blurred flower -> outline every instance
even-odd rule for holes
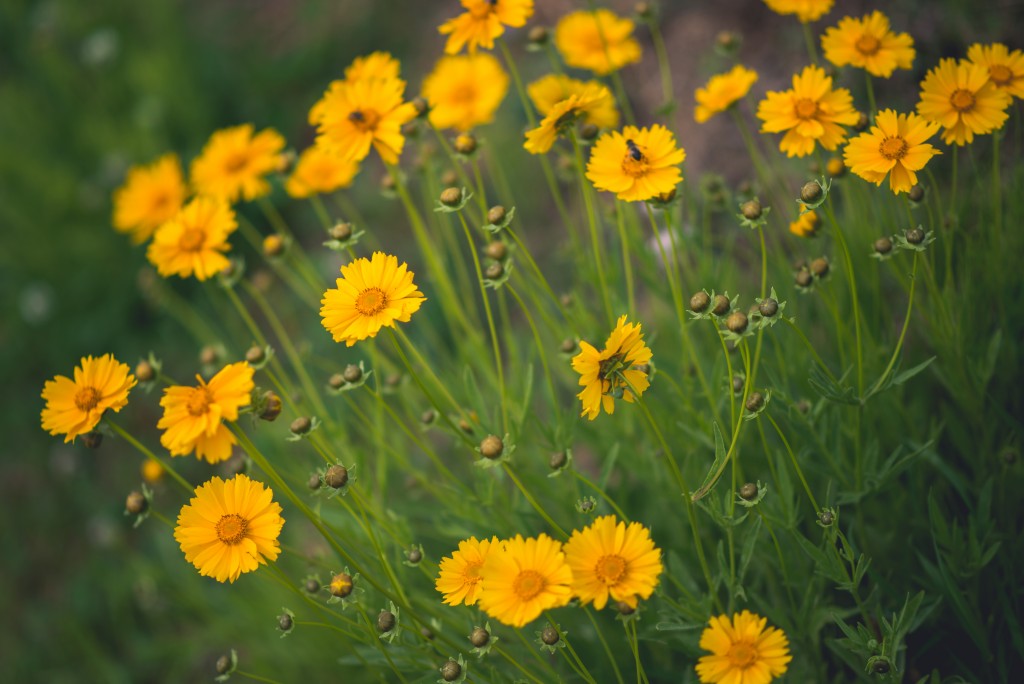
[[[619,17],[609,10],[600,9],[592,11],[582,10],[565,15],[558,23],[555,32],[555,43],[567,66],[590,70],[600,75],[605,75],[617,70],[628,64],[639,62],[641,58],[641,46],[632,36],[635,26],[633,20]]]
[[[863,69],[875,76],[889,78],[895,69],[910,69],[915,56],[913,38],[907,33],[896,34],[891,30],[888,17],[878,10],[861,18],[846,17],[840,20],[837,26],[828,28],[820,40],[825,58],[838,67],[849,65]]]
[[[649,530],[635,521],[627,525],[610,514],[598,518],[582,531],[576,530],[564,547],[566,560],[573,572],[573,591],[583,604],[593,603],[595,609],[602,610],[610,599],[614,602],[623,602],[635,609],[639,598],[648,599],[657,585],[663,569],[659,551],[651,540]]]
[[[846,164],[852,172],[879,186],[888,173],[890,178],[890,187],[894,193],[908,192],[917,181],[916,171],[920,171],[929,159],[940,152],[925,142],[938,132],[941,125],[937,122],[929,122],[914,113],[898,114],[891,108],[878,113],[870,131],[861,134],[849,142],[844,151]]]
[[[1005,111],[1013,101],[1007,91],[996,86],[989,78],[989,70],[981,64],[944,58],[938,65],[929,71],[921,85],[921,99],[917,105],[917,112],[926,119],[940,123],[943,127],[942,140],[948,144],[964,145],[972,142],[975,134],[987,134],[1002,127],[1009,116]]]
[[[148,459],[141,465],[141,473],[143,477],[147,482],[154,483],[162,479],[165,473],[165,470],[161,464],[154,460]]]
[[[284,138],[275,130],[268,128],[254,135],[254,128],[250,123],[216,131],[210,138],[199,157],[193,160],[191,167],[191,183],[197,194],[209,196],[233,203],[240,199],[253,200],[269,193],[270,187],[264,176],[281,168],[283,161]]]
[[[578,118],[585,118],[588,113],[605,106],[611,97],[610,91],[605,87],[595,84],[585,88],[581,93],[569,95],[567,99],[555,104],[536,128],[527,132],[524,148],[532,154],[543,154],[550,150],[560,132],[566,127],[572,127]]]
[[[534,8],[534,0],[460,0],[466,12],[442,24],[438,29],[441,34],[449,36],[445,48],[446,54],[456,54],[466,46],[470,52],[476,52],[478,48],[493,49],[494,40],[504,33],[504,27],[522,27],[533,14]]]
[[[451,556],[443,558],[439,565],[439,573],[435,583],[436,590],[443,594],[443,602],[449,605],[474,605],[477,601],[480,588],[481,570],[489,551],[500,543],[497,538],[478,540],[473,536],[466,540],[460,541],[458,550],[453,552]]]
[[[830,11],[833,5],[834,0],[764,0],[765,4],[775,12],[782,15],[795,14],[801,23],[807,23],[815,21]]]
[[[599,351],[584,340],[580,342],[580,353],[572,359],[572,368],[581,375],[579,383],[584,389],[577,395],[583,406],[582,414],[594,421],[602,407],[607,414],[614,414],[614,398],[621,398],[628,402],[634,401],[633,389],[640,395],[650,386],[647,374],[634,366],[650,364],[652,352],[644,343],[640,324],[626,323],[627,316],[623,315],[618,320],[615,328],[606,341],[603,350]]]
[[[1017,50],[1010,52],[1005,45],[996,43],[985,46],[976,43],[967,50],[967,58],[970,62],[984,66],[988,69],[990,81],[998,88],[1019,99],[1024,99],[1024,52]]]
[[[429,121],[438,129],[453,128],[466,132],[476,126],[490,123],[507,92],[509,80],[499,61],[490,54],[482,54],[442,57],[423,82],[422,93],[430,105]]]
[[[814,237],[820,226],[820,216],[813,210],[809,210],[799,215],[796,220],[789,224],[789,229],[792,234],[801,237]]]
[[[616,107],[614,97],[605,85],[596,80],[586,81],[578,80],[562,74],[549,74],[528,85],[527,92],[535,107],[542,116],[548,115],[558,103],[562,102],[572,95],[580,95],[598,89],[607,93],[607,98],[602,97],[583,113],[583,121],[601,128],[613,128],[619,124],[619,113]]]
[[[223,253],[231,249],[226,239],[237,227],[234,211],[224,202],[208,197],[197,197],[157,230],[147,250],[147,258],[157,269],[161,276],[177,275],[181,277],[195,276],[198,280],[206,280],[231,264]]]
[[[537,618],[543,611],[565,605],[572,599],[572,571],[566,562],[561,543],[542,533],[539,537],[524,539],[520,534],[512,539],[499,542],[490,549],[484,562],[478,604],[489,616],[507,625],[521,627]]]
[[[625,127],[621,133],[616,131],[601,136],[594,145],[587,168],[586,177],[592,181],[597,189],[616,193],[618,199],[629,201],[644,201],[672,191],[683,178],[679,166],[685,158],[685,151],[677,146],[673,135],[665,126],[655,125],[650,128]]]
[[[341,188],[350,187],[359,170],[359,163],[352,161],[343,161],[334,155],[325,152],[316,146],[312,146],[303,151],[285,185],[285,190],[291,197],[299,199],[322,193],[330,193]]]
[[[702,633],[699,646],[712,654],[700,657],[695,669],[702,683],[739,682],[746,684],[769,684],[773,679],[785,673],[792,657],[789,653],[788,641],[784,632],[774,627],[766,628],[766,619],[745,610],[730,618],[726,615],[711,617],[709,626]]]
[[[310,111],[310,123],[318,128],[317,146],[347,162],[359,162],[367,156],[372,144],[386,164],[396,164],[404,146],[405,139],[401,131],[401,126],[418,115],[414,104],[403,102],[405,82],[399,79],[376,79],[354,81],[334,81],[321,99]]]
[[[130,234],[133,243],[140,244],[146,241],[160,225],[174,217],[184,203],[187,193],[179,159],[176,154],[170,153],[145,166],[134,166],[129,169],[124,184],[115,191],[113,198],[114,209],[113,224],[117,231]]]
[[[852,95],[844,88],[832,89],[833,80],[820,67],[808,66],[800,74],[794,75],[792,89],[785,91],[769,91],[758,106],[757,115],[764,123],[761,131],[767,133],[787,132],[780,143],[780,150],[790,156],[806,156],[813,153],[816,141],[826,150],[833,150],[846,139],[846,133],[842,126],[855,124],[859,116],[852,104]]]
[[[128,365],[117,361],[110,353],[97,358],[91,356],[83,357],[79,366],[74,369],[74,380],[64,376],[57,376],[52,380],[46,381],[41,396],[47,402],[41,413],[41,427],[52,435],[65,434],[65,442],[73,441],[77,436],[91,431],[98,424],[107,408],[117,412],[127,404],[129,390],[136,385],[136,378],[130,374]]]
[[[389,80],[398,79],[400,72],[400,62],[387,52],[381,51],[376,51],[367,55],[358,57],[344,70],[345,81],[352,82],[364,80]]]
[[[695,97],[697,104],[695,112],[695,120],[699,123],[704,123],[717,113],[725,111],[736,102],[746,96],[752,86],[758,79],[757,72],[746,68],[741,65],[736,65],[728,73],[712,76],[705,87],[696,89]]]

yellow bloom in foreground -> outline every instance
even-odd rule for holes
[[[318,134],[315,145],[345,161],[358,162],[365,158],[373,146],[386,164],[396,164],[404,146],[405,139],[401,131],[401,126],[417,116],[414,104],[403,102],[405,82],[399,79],[369,79],[356,81],[334,81],[321,99],[310,111],[310,123],[317,126]]]
[[[711,77],[706,86],[696,90],[695,97],[697,104],[695,111],[695,120],[699,123],[704,123],[717,113],[725,111],[736,102],[746,96],[752,86],[758,79],[757,72],[736,64],[729,72]]]
[[[799,215],[797,219],[789,224],[789,229],[791,233],[799,237],[814,237],[819,229],[821,222],[819,215],[813,210],[809,210]]]
[[[466,9],[464,13],[442,24],[438,29],[441,34],[449,36],[445,48],[446,54],[457,54],[466,45],[471,53],[480,48],[493,49],[495,39],[504,33],[504,27],[522,27],[533,14],[534,8],[534,0],[461,0],[462,6]]]
[[[532,154],[542,154],[548,152],[553,145],[557,137],[565,128],[573,126],[578,118],[585,118],[589,112],[605,106],[611,95],[607,88],[596,84],[588,87],[578,94],[572,94],[566,99],[555,104],[536,128],[527,132],[524,148]]]
[[[780,143],[780,150],[790,156],[806,156],[813,153],[816,141],[826,150],[833,150],[846,139],[846,133],[842,126],[855,124],[860,116],[853,107],[851,93],[845,88],[832,89],[832,81],[819,66],[807,66],[800,74],[794,75],[792,89],[785,91],[769,91],[758,107],[757,116],[764,122],[761,131],[767,133],[787,132]]]
[[[260,564],[276,560],[280,552],[278,538],[285,521],[281,516],[282,507],[273,500],[273,491],[242,473],[227,481],[215,477],[195,489],[195,496],[181,508],[174,534],[187,561],[193,564],[202,576],[210,576],[220,582],[229,581],[233,583],[240,575],[257,569]]]
[[[635,26],[632,20],[620,17],[605,8],[593,11],[581,10],[566,15],[558,23],[555,30],[555,44],[567,66],[590,70],[599,75],[606,75],[629,64],[639,62],[641,58],[640,44],[632,36]]]
[[[828,28],[820,40],[825,58],[838,67],[849,65],[863,69],[875,76],[889,78],[895,69],[910,69],[915,56],[912,37],[906,33],[895,34],[891,29],[888,17],[878,10],[861,18],[846,17],[840,20],[837,26]]]
[[[394,327],[395,321],[408,322],[426,299],[413,282],[414,275],[403,262],[400,266],[396,257],[375,251],[371,259],[361,258],[341,267],[342,278],[336,280],[336,288],[326,290],[320,312],[323,326],[330,332],[336,342],[345,342],[348,347],[360,340],[374,337],[382,327]]]
[[[451,556],[443,558],[439,565],[439,574],[435,583],[436,590],[443,594],[443,602],[449,605],[474,605],[477,601],[480,589],[481,571],[485,560],[490,550],[497,547],[499,543],[497,537],[478,541],[474,536],[460,542],[458,550],[453,552]]]
[[[367,55],[358,57],[353,60],[352,64],[345,69],[345,80],[351,82],[363,80],[389,80],[399,78],[400,64],[389,52],[377,51]]]
[[[344,161],[333,155],[325,152],[316,146],[312,146],[303,151],[285,185],[285,190],[291,197],[300,199],[323,193],[330,193],[341,188],[350,187],[359,170],[359,163],[352,161]]]
[[[984,66],[988,69],[990,81],[998,88],[1019,99],[1024,99],[1024,52],[1017,50],[1010,52],[1005,45],[997,43],[985,46],[978,44],[972,45],[967,52],[967,58],[970,62]]]
[[[81,359],[81,364],[74,369],[74,379],[58,375],[52,380],[46,381],[41,396],[47,402],[41,413],[41,427],[52,435],[65,434],[65,442],[73,441],[77,436],[91,431],[98,424],[107,408],[117,412],[127,404],[129,390],[136,385],[136,378],[130,374],[128,365],[118,362],[110,353],[98,358],[88,356]]]
[[[490,123],[507,92],[509,81],[508,76],[497,59],[490,54],[483,53],[474,55],[442,57],[423,82],[422,93],[430,106],[429,120],[438,129],[453,128],[466,132],[476,126]]]
[[[795,14],[799,20],[804,23],[815,21],[830,11],[833,5],[834,0],[764,0],[766,5],[775,12],[782,15]]]
[[[785,673],[792,657],[789,653],[788,641],[784,632],[774,627],[766,628],[766,619],[744,610],[730,618],[726,615],[711,618],[709,626],[703,631],[699,646],[712,654],[700,657],[695,669],[701,682],[714,684],[721,682],[729,684],[769,684],[773,679]]]
[[[619,122],[619,113],[616,107],[614,97],[605,85],[596,80],[586,82],[561,74],[549,74],[528,85],[527,92],[534,106],[541,116],[547,116],[557,105],[573,95],[581,95],[596,88],[608,93],[606,98],[602,97],[583,114],[583,121],[601,128],[615,128]]]
[[[571,360],[573,369],[581,375],[579,383],[584,389],[577,395],[583,406],[581,416],[585,415],[591,420],[596,419],[602,407],[607,414],[614,414],[614,396],[621,391],[621,398],[628,402],[633,402],[633,389],[641,396],[650,384],[646,373],[634,366],[651,363],[652,353],[643,340],[640,324],[626,323],[626,315],[619,318],[615,328],[605,342],[604,349],[599,351],[584,340],[580,344],[581,352]]]
[[[114,208],[113,225],[118,232],[129,233],[135,245],[147,241],[155,230],[179,211],[186,197],[187,193],[178,157],[174,153],[165,155],[148,166],[133,166],[128,172],[124,184],[115,191],[113,199]]]
[[[194,387],[184,386],[172,386],[165,389],[159,404],[165,409],[157,427],[165,431],[161,437],[161,444],[174,456],[186,455],[194,451],[197,458],[205,458],[210,464],[229,459],[236,438],[222,421],[236,421],[241,407],[249,405],[253,388],[253,369],[245,361],[227,365],[207,382],[197,375],[198,385]]]
[[[238,226],[232,209],[224,202],[207,197],[198,197],[192,201],[173,218],[158,229],[147,251],[147,258],[157,269],[161,276],[177,275],[181,277],[195,276],[198,280],[206,280],[227,267],[230,263],[223,253],[231,249],[226,239]]]
[[[268,128],[254,135],[254,128],[250,123],[216,131],[210,138],[199,157],[193,160],[191,167],[191,182],[197,194],[210,196],[233,204],[239,199],[252,200],[268,194],[271,188],[264,178],[270,173],[280,169],[285,161],[282,153],[285,143],[284,138],[275,130]]]
[[[672,191],[683,178],[679,166],[685,158],[685,151],[677,146],[673,135],[665,126],[655,125],[649,129],[626,126],[622,132],[613,132],[601,136],[594,145],[587,167],[586,175],[594,184],[597,189],[616,193],[618,199],[629,201],[644,201]]]
[[[980,64],[943,58],[938,66],[929,71],[921,85],[921,99],[917,105],[917,112],[926,119],[940,123],[943,127],[942,140],[948,144],[964,145],[972,142],[975,135],[987,134],[1001,128],[1008,117],[1006,110],[1013,100],[1006,90],[998,88],[990,79],[988,69]]]
[[[609,600],[623,602],[635,609],[639,598],[646,599],[653,593],[663,569],[660,552],[654,545],[648,529],[636,521],[627,525],[609,515],[600,517],[582,531],[576,530],[564,547],[566,559],[573,572],[573,592],[584,605],[593,602],[595,609],[602,610]]]
[[[916,172],[921,170],[929,159],[940,152],[927,142],[941,128],[937,122],[929,122],[915,114],[898,114],[891,108],[878,113],[871,129],[851,140],[844,150],[845,162],[852,172],[879,186],[888,173],[890,178],[890,187],[894,193],[908,192],[917,181]]]
[[[544,534],[525,540],[521,535],[492,545],[483,564],[478,604],[489,616],[507,625],[522,627],[540,616],[543,611],[566,605],[572,598],[572,571],[567,563],[560,543]]]

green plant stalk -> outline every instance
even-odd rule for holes
[[[590,606],[585,606],[584,611],[588,618],[612,666],[616,679],[619,684],[624,684],[623,678],[613,653],[610,648],[608,643],[598,623],[594,617],[593,612]]]
[[[830,197],[825,205],[843,254],[851,294],[854,317],[858,388],[858,394],[863,395],[864,388],[863,367],[863,354],[861,334],[861,321],[859,299],[851,255],[844,234],[836,219]]]
[[[551,627],[557,631],[561,640],[565,645],[567,649],[559,649],[564,655],[567,650],[571,656],[570,664],[575,661],[573,668],[591,684],[596,684],[596,681],[590,673],[588,669],[581,659],[568,639],[565,632],[561,630],[548,611],[544,611],[544,615]]]
[[[650,684],[640,659],[638,638],[635,621],[631,621],[624,624],[626,630],[627,640],[633,653],[637,676],[637,684]]]
[[[503,648],[496,644],[492,648],[496,652],[521,672],[529,679],[538,684],[546,684],[545,682],[537,678],[522,666],[518,659],[514,658]],[[551,668],[549,664],[541,660],[542,665],[544,665],[546,669],[550,670]],[[529,650],[532,652],[534,650],[528,646]],[[521,631],[517,629],[516,632],[518,633]]]
[[[806,347],[811,353],[812,357],[818,365],[826,374],[832,382],[838,384],[837,379],[822,359],[814,346],[807,337],[805,333],[796,325],[792,319],[782,318],[799,336],[804,343]]]
[[[569,314],[565,310],[560,300],[553,290],[531,253],[525,244],[511,228],[506,228],[505,231],[512,239],[526,259],[531,269],[559,312],[566,321],[570,320]]]
[[[784,557],[778,539],[768,518],[762,511],[760,506],[754,506],[772,539],[773,543],[779,562],[785,588],[792,608],[796,610],[798,606],[792,590],[791,583]]]
[[[612,507],[618,517],[628,524],[631,520],[605,491],[604,489],[599,487],[584,475],[573,467],[572,472],[575,478],[586,485],[597,494]]]
[[[609,327],[613,326],[614,318],[607,282],[605,276],[599,236],[597,228],[597,219],[585,173],[585,167],[581,149],[574,134],[570,136],[572,141],[581,191],[585,206],[591,240],[592,250],[604,307]]]
[[[333,227],[334,223],[330,218],[324,203],[318,194],[315,193],[309,196],[309,201],[315,212],[323,228],[328,230]]]
[[[151,460],[161,465],[182,488],[191,496],[195,494],[195,487],[188,482],[184,477],[179,474],[163,459],[157,456],[150,450],[143,445],[130,434],[122,428],[107,415],[104,420],[115,432],[142,454]]]
[[[916,277],[918,257],[918,252],[915,251],[913,257],[913,263],[911,275],[911,283],[908,304],[901,332],[891,358],[887,366],[879,378],[863,399],[864,402],[876,393],[894,367],[902,347],[909,324],[913,307],[916,282]]]
[[[232,673],[255,681],[264,682],[268,684],[282,684],[276,680],[275,680],[237,669]]]
[[[391,657],[385,644],[378,638],[372,638],[376,636],[375,627],[369,617],[364,607],[361,603],[357,603],[356,606],[366,625],[370,637],[387,662],[391,669],[402,684],[409,684],[396,665]]]
[[[994,223],[993,230],[999,238],[999,244],[1003,243],[1002,218],[1002,181],[1000,165],[1000,137],[1001,131],[997,130],[992,132],[992,176],[991,180],[992,198],[994,213]]]
[[[773,417],[766,410],[763,415],[767,417],[783,443],[801,483],[816,514],[821,510],[818,505],[805,477],[797,459],[788,441]]]
[[[278,234],[287,238],[290,244],[290,250],[295,257],[297,270],[300,274],[315,291],[322,286],[322,281],[312,261],[304,251],[300,243],[274,205],[265,196],[258,199],[258,203],[262,212]]]
[[[475,182],[475,188],[479,205],[482,213],[486,216],[488,209],[488,203],[486,195],[486,190],[477,159],[473,157],[471,164],[473,171]]]
[[[805,42],[810,60],[813,65],[818,65],[818,57],[814,39],[808,22],[801,22]]]
[[[865,71],[866,93],[870,109],[869,114],[869,118],[872,118],[878,111],[875,98],[871,74],[867,71]]]
[[[622,251],[623,268],[626,282],[627,294],[627,302],[631,315],[636,315],[637,310],[636,306],[635,289],[628,238],[625,229],[623,211],[621,202],[616,201],[615,205],[616,211],[616,220]]]
[[[662,94],[665,105],[674,104],[674,96],[672,78],[668,53],[658,23],[652,14],[648,16],[646,23],[651,34],[657,60],[662,89]],[[666,118],[671,122],[675,114],[674,109],[672,113],[666,114]]]
[[[543,369],[547,386],[551,400],[551,409],[558,415],[560,414],[558,397],[553,379],[547,359],[547,351],[544,347],[534,320],[527,307],[511,283],[506,283],[506,286],[518,304],[525,317],[530,328]]]
[[[315,310],[321,294],[318,288],[314,288],[277,260],[273,259],[266,259],[265,261],[303,303]],[[263,254],[262,236],[252,223],[244,215],[238,214],[237,216],[239,231],[256,253]]]
[[[502,463],[504,471],[509,477],[523,496],[538,513],[558,535],[564,539],[568,539],[569,535],[562,527],[557,524],[521,482],[507,462]]]

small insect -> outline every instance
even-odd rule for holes
[[[640,161],[643,159],[643,155],[639,147],[635,144],[633,140],[627,138],[626,143],[629,156],[636,161]]]

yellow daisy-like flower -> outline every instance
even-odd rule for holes
[[[235,213],[225,202],[208,197],[197,197],[188,204],[172,219],[161,226],[156,232],[147,250],[147,258],[157,269],[161,276],[177,275],[181,277],[195,276],[198,280],[205,280],[213,276],[229,265],[229,260],[223,255],[231,248],[226,239],[237,227]]]
[[[700,657],[695,669],[702,683],[716,684],[720,682],[730,684],[769,684],[773,679],[785,673],[791,658],[787,637],[783,631],[774,627],[766,627],[766,619],[745,610],[730,618],[726,615],[711,618],[709,626],[703,631],[699,645],[712,654]]]
[[[163,466],[158,461],[148,459],[141,465],[141,473],[144,480],[150,483],[155,483],[161,480],[166,472]]]
[[[581,95],[596,88],[607,93],[607,97],[602,97],[583,114],[583,121],[601,128],[613,128],[618,125],[620,117],[614,98],[606,86],[597,80],[583,81],[561,74],[549,74],[528,85],[527,89],[528,95],[541,116],[546,116],[559,104],[573,95]]]
[[[398,79],[400,72],[400,62],[393,57],[389,52],[377,51],[367,55],[358,57],[354,59],[351,65],[346,68],[344,73],[346,81],[353,82],[363,80],[387,80]]]
[[[940,123],[943,127],[942,140],[948,144],[964,145],[972,142],[975,135],[987,134],[999,129],[1003,126],[1008,117],[1006,110],[1013,100],[1007,91],[998,87],[989,79],[989,70],[983,65],[950,59],[942,59],[938,66],[929,71],[921,85],[921,99],[917,105],[917,112],[926,119]]]
[[[573,591],[583,604],[593,603],[596,609],[602,610],[609,600],[623,602],[635,609],[639,598],[648,599],[657,585],[663,569],[660,552],[651,540],[649,530],[637,522],[626,524],[609,515],[600,517],[582,531],[575,530],[564,548],[566,560],[573,572]]]
[[[614,398],[618,394],[627,402],[633,402],[633,389],[641,396],[650,384],[646,373],[636,369],[637,365],[649,364],[653,354],[644,342],[640,324],[627,323],[624,315],[619,318],[615,328],[606,341],[603,350],[599,351],[584,340],[580,344],[581,352],[571,360],[573,369],[581,375],[579,383],[584,389],[576,396],[581,400],[583,408],[580,416],[586,415],[590,420],[596,419],[602,407],[607,414],[614,414]]]
[[[359,162],[367,156],[373,146],[386,164],[396,164],[406,141],[401,131],[401,126],[418,116],[414,104],[403,102],[405,82],[399,79],[368,79],[355,81],[334,81],[321,99],[310,111],[310,123],[318,128],[317,146],[347,162]]]
[[[789,224],[789,229],[791,233],[799,237],[814,237],[820,227],[821,221],[819,215],[813,210],[809,210],[799,215],[796,220]]]
[[[194,565],[202,576],[210,576],[220,582],[229,581],[233,583],[240,575],[257,569],[262,564],[276,560],[280,552],[279,536],[285,521],[281,515],[282,507],[273,500],[273,490],[241,473],[226,481],[217,476],[196,488],[194,497],[181,508],[174,533],[186,560]]]
[[[888,17],[878,10],[861,18],[846,17],[840,20],[837,26],[828,28],[820,40],[825,58],[838,67],[849,65],[863,69],[875,76],[889,78],[895,69],[910,69],[915,56],[913,38],[907,33],[893,33]]]
[[[641,58],[640,44],[631,36],[636,26],[632,20],[620,17],[605,8],[592,11],[581,10],[565,15],[558,23],[555,30],[555,44],[567,66],[590,70],[599,75],[606,75],[629,64],[639,62]]]
[[[81,359],[81,364],[74,369],[74,380],[62,375],[46,381],[41,396],[47,403],[41,412],[41,427],[52,435],[65,434],[65,443],[73,440],[79,435],[90,432],[99,422],[107,408],[117,412],[127,404],[129,390],[136,385],[136,378],[130,374],[128,365],[118,362],[110,353],[98,358],[88,356]]]
[[[764,0],[765,4],[772,10],[781,15],[795,14],[801,23],[807,23],[815,21],[829,12],[834,4],[834,0]]]
[[[113,224],[117,231],[129,234],[133,243],[140,244],[148,240],[156,229],[179,211],[187,195],[187,191],[178,157],[172,153],[163,156],[149,165],[132,167],[128,172],[124,184],[115,191],[113,198],[114,209]]]
[[[769,91],[758,106],[757,115],[764,123],[761,131],[767,133],[787,132],[780,143],[780,150],[790,156],[806,156],[812,153],[817,142],[826,150],[833,150],[846,139],[846,133],[842,126],[855,124],[860,117],[853,106],[851,93],[845,88],[832,89],[832,81],[819,66],[807,66],[800,74],[794,75],[792,89],[785,91]]]
[[[533,14],[534,8],[534,0],[460,0],[465,12],[441,25],[438,30],[441,34],[449,36],[445,48],[446,54],[456,54],[466,46],[470,52],[476,52],[478,48],[493,49],[494,40],[503,34],[506,26],[513,27],[522,27]]]
[[[436,590],[443,594],[443,602],[449,605],[474,605],[477,601],[480,589],[481,572],[489,551],[499,545],[497,537],[478,541],[474,536],[460,542],[458,550],[453,552],[451,556],[443,558],[439,565],[439,574],[435,583]]]
[[[399,264],[396,257],[382,252],[374,252],[371,259],[361,258],[341,267],[342,278],[336,280],[336,288],[327,290],[322,300],[321,316],[323,325],[332,335],[336,342],[345,342],[348,347],[360,340],[374,337],[382,327],[394,327],[395,321],[408,322],[426,299],[413,282],[414,275],[405,263]]]
[[[555,104],[536,128],[527,132],[524,148],[532,154],[543,154],[549,151],[561,131],[573,125],[578,118],[585,118],[589,112],[605,106],[611,95],[606,87],[594,85],[586,87],[581,93],[569,95],[567,99]]]
[[[489,616],[507,625],[521,628],[539,616],[543,611],[566,605],[572,598],[572,570],[566,562],[561,543],[544,534],[525,540],[521,535],[492,545],[483,564],[478,604]]]
[[[325,152],[316,146],[312,146],[303,151],[285,185],[286,192],[293,198],[300,199],[323,193],[330,193],[350,186],[359,170],[359,163],[352,161],[344,161],[333,155]]]
[[[491,122],[508,89],[509,78],[499,61],[490,54],[483,53],[475,55],[447,56],[441,58],[423,82],[422,93],[430,106],[429,120],[438,129],[453,128],[463,132]]]
[[[226,366],[207,382],[197,375],[198,385],[194,387],[184,386],[172,386],[165,389],[159,404],[164,408],[164,413],[157,426],[164,431],[161,437],[161,444],[174,456],[186,455],[194,451],[197,458],[203,458],[213,464],[229,458],[236,439],[223,421],[236,421],[241,407],[250,405],[254,370],[245,362],[238,362]]]
[[[601,136],[593,147],[587,167],[586,175],[594,184],[597,189],[616,193],[618,199],[629,201],[644,201],[672,191],[682,179],[681,170],[677,167],[685,160],[685,151],[677,146],[673,135],[665,126],[655,125],[649,129],[626,126],[622,132],[612,132]]]
[[[697,104],[695,111],[695,120],[699,123],[704,123],[717,113],[725,111],[736,102],[745,97],[758,78],[757,72],[746,68],[741,65],[736,65],[729,72],[711,77],[706,86],[696,90],[695,97]]]
[[[844,150],[845,163],[853,172],[868,181],[880,185],[888,173],[890,180],[890,188],[895,193],[908,192],[917,181],[916,172],[921,170],[932,156],[942,153],[926,142],[940,129],[938,122],[929,122],[915,114],[898,114],[891,108],[878,113],[871,129],[851,140]]]
[[[987,68],[991,82],[998,88],[1019,99],[1024,99],[1024,52],[1017,50],[1010,52],[1005,45],[996,43],[989,45],[974,44],[967,50],[967,59],[972,63],[981,65]]]
[[[268,194],[271,188],[265,178],[270,173],[281,169],[284,163],[283,149],[286,141],[277,131],[267,128],[254,135],[254,128],[250,123],[217,131],[211,136],[199,157],[193,160],[191,167],[191,182],[197,194],[210,196],[233,204],[239,199],[252,200]]]

